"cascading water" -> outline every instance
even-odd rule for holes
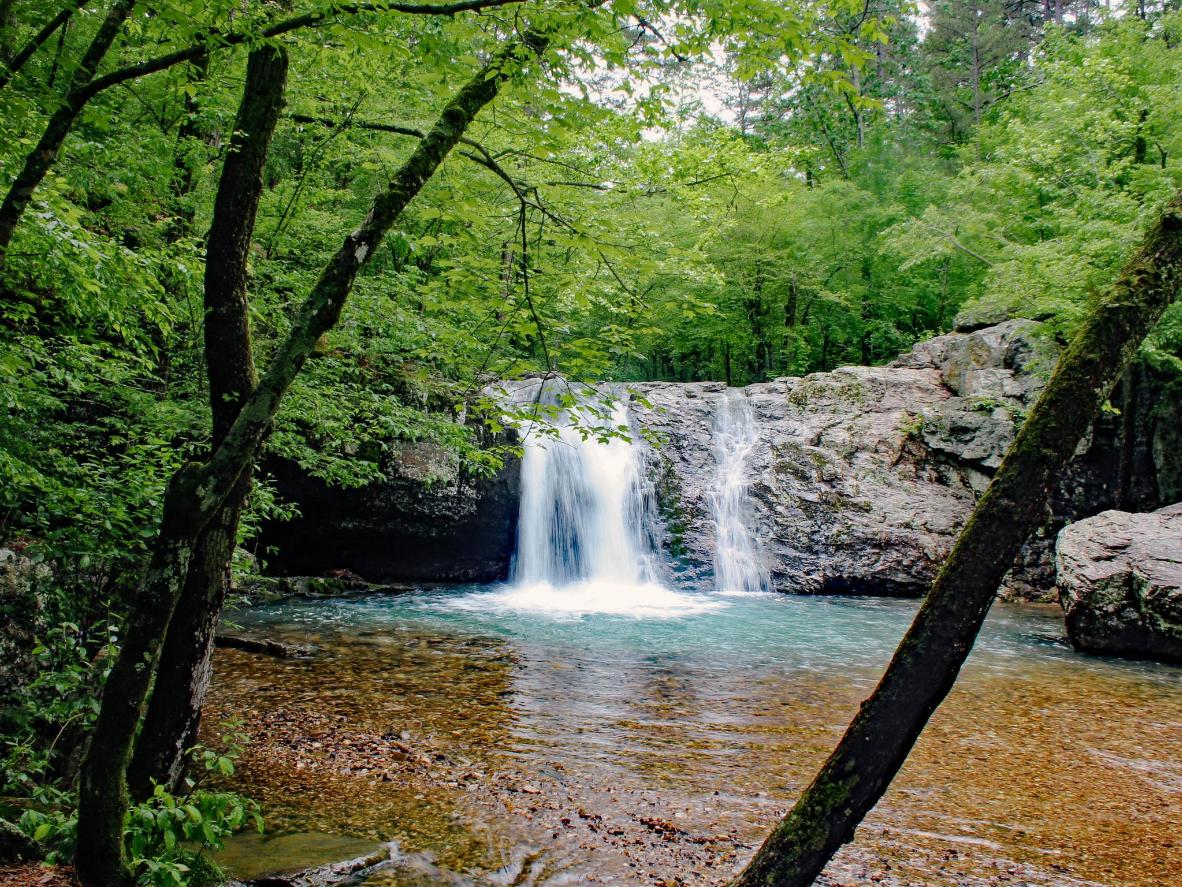
[[[709,498],[716,529],[714,564],[715,590],[724,594],[760,593],[770,589],[770,576],[761,561],[760,554],[749,525],[749,481],[747,461],[758,439],[758,427],[749,401],[740,390],[729,390],[722,397],[715,417],[713,443],[718,470],[716,485]]]
[[[598,407],[611,410],[606,420],[573,406],[560,417],[555,437],[530,428],[525,439],[522,468],[522,497],[519,519],[518,542],[512,577],[515,584],[561,587],[582,582],[628,587],[658,582],[659,571],[654,550],[646,535],[646,495],[636,447],[630,438],[585,439],[578,426],[582,424],[587,432],[609,424],[616,432],[629,426],[626,409],[621,401]]]
[[[655,523],[653,497],[641,466],[641,444],[631,433],[626,405],[616,393],[589,390],[557,416],[553,435],[532,424],[523,429],[522,494],[519,517],[518,542],[509,588],[481,598],[479,603],[570,614],[605,613],[638,616],[677,616],[717,608],[721,603],[701,595],[674,591],[661,584],[658,548],[652,530]],[[540,393],[534,385],[517,392],[519,400],[529,396],[556,406],[562,380],[549,380]],[[603,440],[594,431],[609,428],[617,432]]]

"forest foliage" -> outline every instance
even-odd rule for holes
[[[1039,318],[1066,337],[1091,299],[1108,285],[1162,203],[1182,185],[1182,15],[1176,3],[1072,0],[936,0],[922,13],[910,0],[844,0],[828,3],[716,0],[694,3],[531,4],[528,13],[574,35],[536,76],[514,78],[411,205],[359,277],[341,323],[321,339],[274,422],[239,535],[247,548],[259,523],[291,512],[267,480],[266,460],[283,457],[336,484],[371,481],[398,440],[434,439],[469,473],[495,471],[499,455],[486,444],[484,387],[494,379],[555,371],[580,380],[717,379],[734,385],[890,359],[922,337],[1011,317]],[[316,26],[267,39],[265,28],[299,12],[283,2],[135,4],[99,76],[205,41],[208,52],[94,94],[15,228],[0,269],[0,544],[53,569],[33,598],[2,602],[30,628],[31,670],[41,664],[57,683],[17,703],[4,683],[5,796],[35,798],[28,826],[43,839],[69,830],[43,811],[66,808],[76,762],[58,741],[83,735],[124,606],[145,566],[169,476],[210,447],[201,300],[204,240],[245,74],[245,55],[231,44],[285,43],[294,71],[270,155],[251,255],[249,312],[257,364],[265,367],[323,266],[456,88],[528,14],[511,6],[452,16],[396,15],[383,8],[326,13]],[[109,3],[3,1],[0,6],[0,177],[6,190],[63,102]],[[1145,359],[1182,370],[1182,312],[1175,305],[1144,350]],[[210,799],[209,822],[249,821],[245,801]],[[64,22],[24,60],[20,52],[57,15]]]

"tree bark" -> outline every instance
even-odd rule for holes
[[[204,289],[204,335],[212,420],[212,447],[218,447],[258,380],[252,353],[247,298],[249,252],[263,184],[263,172],[274,130],[283,106],[288,62],[284,49],[263,45],[249,55],[244,90],[219,185],[207,244]],[[176,791],[183,775],[186,750],[195,743],[202,704],[209,686],[214,632],[224,603],[240,516],[250,489],[252,466],[248,464],[224,503],[197,538],[176,613],[169,624],[152,695],[128,774],[133,795],[141,799],[150,795],[154,781]]]
[[[543,51],[547,39],[531,34],[500,52],[459,91],[371,207],[362,224],[344,240],[301,307],[289,333],[223,439],[205,464],[187,466],[176,473],[165,497],[163,520],[151,563],[129,615],[122,648],[108,678],[81,777],[75,867],[84,887],[125,887],[135,880],[128,868],[121,833],[127,806],[127,768],[164,637],[182,591],[197,538],[227,500],[250,464],[285,395],[321,335],[336,325],[359,270],[378,247],[382,238],[457,143],[478,112],[493,99],[524,57]]]
[[[85,104],[82,97],[85,87],[93,80],[96,70],[135,6],[135,0],[114,0],[74,74],[69,92],[62,104],[51,117],[38,144],[29,155],[0,206],[0,269],[4,264],[6,254],[16,228],[35,191],[53,164],[60,148]]]
[[[777,826],[731,887],[807,887],[841,845],[851,840],[858,824],[884,793],[930,717],[952,687],[1003,578],[1030,532],[1041,520],[1053,483],[1092,423],[1104,399],[1147,334],[1182,285],[1182,198],[1179,194],[1167,208],[1118,279],[1087,316],[969,520],[875,691],[863,704],[836,748],[787,816]]]
[[[103,688],[101,708],[80,773],[79,811],[74,865],[80,882],[87,887],[132,887],[136,880],[128,866],[122,834],[128,804],[126,774],[132,746],[167,625],[184,583],[196,533],[191,503],[199,501],[198,486],[203,477],[197,466],[189,465],[174,474],[165,496],[164,512],[149,568],[124,624],[121,649]]]
[[[85,6],[90,0],[74,0],[73,4],[61,10],[27,41],[22,48],[14,53],[11,58],[6,60],[0,73],[0,89],[4,88],[23,67],[37,50],[42,45],[60,28],[64,27],[76,11]]]

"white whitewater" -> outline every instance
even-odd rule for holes
[[[578,429],[608,424],[617,429],[630,427],[626,406],[619,397],[605,420],[572,406],[559,419],[554,437],[535,427],[525,429],[517,550],[509,586],[502,591],[467,599],[474,606],[496,605],[514,609],[573,615],[597,613],[645,617],[674,617],[718,608],[722,603],[700,594],[678,592],[661,584],[659,555],[654,535],[653,496],[641,467],[641,443],[632,435],[599,440],[593,434],[585,439]],[[603,395],[591,392],[591,404]]]
[[[566,415],[555,438],[533,431],[525,442],[522,467],[522,495],[513,581],[520,585],[548,584],[559,587],[582,581],[594,581],[619,586],[639,586],[657,581],[659,573],[654,554],[644,538],[645,499],[637,449],[632,440],[614,436],[604,441],[583,438],[576,426],[578,414]],[[609,420],[614,428],[628,427],[628,417],[623,404],[616,404]],[[600,424],[584,415],[582,421]]]
[[[715,590],[728,595],[761,593],[770,590],[770,576],[763,563],[750,526],[748,459],[758,440],[758,428],[751,405],[741,390],[729,390],[723,396],[716,412],[713,439],[714,454],[718,468],[716,484],[710,495],[710,503],[716,531],[714,562]]]

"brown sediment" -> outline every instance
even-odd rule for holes
[[[559,875],[576,875],[580,883],[719,884],[750,856],[768,824],[788,808],[874,680],[873,670],[786,671],[753,667],[708,687],[672,667],[627,676],[627,712],[599,712],[565,685],[578,663],[524,659],[509,641],[394,629],[361,636],[300,636],[323,646],[318,659],[285,661],[220,650],[207,724],[237,715],[252,737],[234,784],[263,802],[272,832],[334,832],[375,841],[396,840],[405,852],[427,851],[441,869],[454,872],[505,872],[541,884]],[[1119,667],[1091,667],[1064,660],[1035,660],[1001,672],[970,668],[919,743],[892,790],[825,872],[829,884],[944,885],[1164,885],[1182,869],[1182,685]]]
[[[67,866],[49,866],[38,863],[30,863],[14,866],[0,866],[0,887],[74,887],[77,883],[74,877],[72,868]]]

